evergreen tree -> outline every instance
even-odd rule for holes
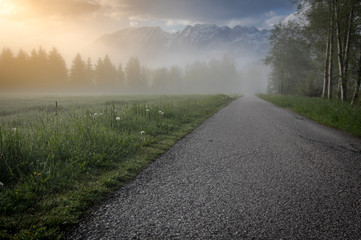
[[[88,79],[88,80],[91,84],[95,84],[95,71],[90,57],[88,57],[86,64],[86,69],[85,67],[86,75],[86,79]]]
[[[65,61],[56,48],[53,48],[50,52],[48,56],[48,74],[49,72],[48,79],[49,83],[50,81],[50,86],[61,87],[65,87],[68,76],[68,70],[67,70]]]
[[[86,66],[85,62],[82,59],[80,54],[78,53],[75,57],[72,63],[72,65],[70,71],[70,79],[72,86],[78,89],[86,90],[87,89],[91,86],[91,83],[88,78],[87,80]]]
[[[131,92],[136,93],[140,93],[145,91],[147,85],[145,80],[143,77],[142,70],[138,59],[136,58],[130,58],[126,65],[125,71],[127,87]]]
[[[29,58],[27,54],[27,53],[20,49],[15,59],[15,63],[14,63],[16,68],[14,72],[16,84],[20,87],[24,88],[29,86]]]
[[[15,70],[14,65],[15,59],[12,51],[8,48],[4,48],[1,53],[0,58],[0,83],[2,87],[2,89],[13,88],[15,87],[14,80],[15,80],[14,75]]]
[[[114,91],[117,87],[117,71],[115,67],[112,63],[107,54],[103,59],[99,58],[96,65],[95,70],[95,77],[97,85],[97,87],[103,90],[110,91]]]
[[[120,89],[124,87],[125,81],[125,74],[123,70],[122,64],[120,63],[119,63],[116,74],[117,78],[117,84],[119,88]]]

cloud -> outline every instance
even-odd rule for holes
[[[66,18],[75,18],[79,17],[96,12],[101,8],[100,4],[94,1],[88,0],[33,0],[12,0],[13,4],[19,9],[18,13],[16,17],[21,18],[34,18],[38,19],[51,17]]]
[[[234,19],[254,17],[258,15],[263,15],[264,13],[276,8],[281,10],[285,9],[289,9],[291,5],[288,0],[222,0],[224,1],[216,0],[136,0],[124,0],[119,3],[121,1],[109,0],[103,0],[103,3],[106,2],[113,5],[121,14],[128,15],[134,15],[152,18],[184,20],[210,22],[218,22],[229,21]]]

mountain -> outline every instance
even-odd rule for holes
[[[159,27],[149,27],[129,28],[121,30],[111,34],[104,35],[97,39],[94,44],[96,48],[109,53],[118,54],[126,58],[132,56],[136,56],[147,61],[157,61],[159,62],[180,59],[199,59],[213,57],[226,54],[231,55],[237,58],[247,57],[260,58],[264,56],[268,49],[268,40],[270,33],[268,30],[259,30],[253,27],[236,26],[232,28],[225,26],[220,26],[208,24],[199,24],[192,26],[187,26],[181,31],[174,33],[165,32]]]

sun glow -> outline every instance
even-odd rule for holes
[[[16,13],[17,11],[17,9],[15,5],[6,0],[0,0],[0,17],[9,16],[10,16]]]

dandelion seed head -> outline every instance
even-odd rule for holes
[[[149,112],[149,109],[146,109],[146,112]]]
[[[14,133],[16,133],[17,129],[16,128],[12,128],[11,131]]]
[[[116,117],[116,121],[120,121],[120,117]]]
[[[140,132],[142,136],[143,135],[145,134],[145,131],[142,131]]]
[[[97,116],[97,113],[94,113],[94,116]]]

